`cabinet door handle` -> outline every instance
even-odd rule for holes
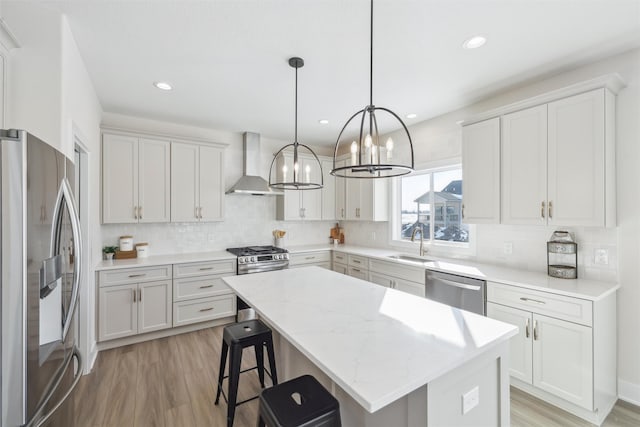
[[[139,289],[138,294],[138,301],[141,302],[142,302],[142,291],[143,290]]]
[[[135,303],[137,299],[136,296],[137,298],[137,293],[136,289],[133,289],[133,302]]]
[[[198,269],[201,271],[213,270],[213,267],[203,267]]]
[[[465,212],[464,214],[465,206],[463,203],[462,207],[461,216],[462,214],[462,219],[466,218],[465,217]]]
[[[341,208],[341,217],[344,218],[344,208]]]
[[[528,317],[526,320],[525,330],[525,334],[526,338],[529,338],[530,336],[530,320]]]
[[[195,218],[197,219],[199,218],[199,214],[198,211],[199,207],[196,206],[194,209],[195,212],[194,213]]]
[[[307,260],[311,260],[317,258],[314,256],[309,256],[304,258]]]
[[[525,297],[520,297],[520,300],[527,302],[533,302],[539,304],[546,304],[546,302],[541,300],[533,299]]]
[[[134,206],[134,219],[138,219],[138,215],[137,210],[138,212],[138,207],[136,206]]]
[[[207,285],[203,286],[198,287],[201,289],[211,288],[215,285]]]
[[[140,205],[138,208],[138,219],[142,219],[143,218],[142,213],[142,208]]]
[[[201,312],[204,312],[213,310],[215,308],[211,307],[210,308],[202,309],[198,310]]]
[[[543,200],[541,203],[541,218],[544,219],[545,217],[545,203]]]
[[[534,320],[533,325],[533,336],[534,340],[538,340],[538,327],[537,322],[538,321]]]
[[[549,219],[551,219],[553,218],[552,214],[552,210],[553,206],[552,205],[552,201],[549,201],[548,204],[548,215]]]
[[[202,219],[203,219],[203,207],[200,207],[199,210],[199,218]]]
[[[141,273],[143,274],[132,274],[127,277],[131,278],[135,278],[142,277],[146,276],[146,273]]]

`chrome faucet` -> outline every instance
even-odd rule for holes
[[[423,237],[424,233],[423,224],[420,224],[420,228],[416,227],[413,230],[411,237],[411,241],[414,242],[415,240],[415,236],[418,231],[420,232],[420,245],[419,252],[420,256],[424,256],[426,252],[424,248],[424,242]]]

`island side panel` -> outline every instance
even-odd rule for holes
[[[281,382],[306,374],[312,375],[339,401],[342,425],[352,427],[408,427],[427,426],[426,411],[426,386],[420,388],[414,392],[400,399],[373,413],[370,413],[330,379],[323,371],[274,330],[274,342],[279,380]],[[409,402],[418,403],[419,407],[417,411],[412,411]]]
[[[427,384],[427,426],[438,426],[449,425],[474,427],[479,426],[510,426],[510,416],[509,361],[509,352],[508,341],[500,344],[493,349],[453,371]],[[464,413],[464,396],[469,393],[477,387],[478,393],[478,401],[476,406]]]

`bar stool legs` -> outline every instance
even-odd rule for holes
[[[277,376],[272,335],[271,330],[259,320],[251,320],[224,327],[222,347],[215,404],[218,405],[221,393],[227,402],[227,426],[232,427],[235,415],[235,410],[237,406],[260,397],[258,396],[237,403],[237,397],[240,374],[257,368],[261,387],[265,389],[264,347],[266,347],[270,369],[268,373],[272,380],[272,385],[277,385]],[[256,358],[256,366],[245,370],[241,370],[242,352],[245,347],[254,347]],[[228,386],[226,395],[222,386],[224,378],[228,378]],[[227,358],[229,358],[229,372],[228,377],[224,375]]]

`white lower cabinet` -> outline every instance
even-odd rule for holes
[[[222,277],[235,275],[235,260],[222,260],[216,261],[175,264],[173,271],[173,284],[174,288],[173,307],[173,327],[234,316],[236,313],[236,297],[230,288],[222,281]]]
[[[418,283],[383,274],[370,271],[369,274],[369,281],[390,288],[395,289],[418,296],[425,297],[425,285]]]
[[[600,300],[593,301],[491,282],[487,282],[487,316],[517,326],[520,332],[510,340],[510,373],[513,385],[598,425],[603,421],[617,399],[616,382],[616,294],[612,293]]]
[[[98,341],[104,341],[168,328],[172,327],[171,292],[171,280],[166,280],[118,285],[101,284],[99,291],[99,326]]]
[[[321,251],[317,252],[312,252],[290,253],[290,257],[289,268],[297,268],[309,266],[318,266],[327,269],[331,269],[331,254],[327,251]]]
[[[346,253],[336,251],[332,251],[332,260],[331,269],[336,272],[347,275],[348,270],[347,263],[348,261],[348,257]]]

